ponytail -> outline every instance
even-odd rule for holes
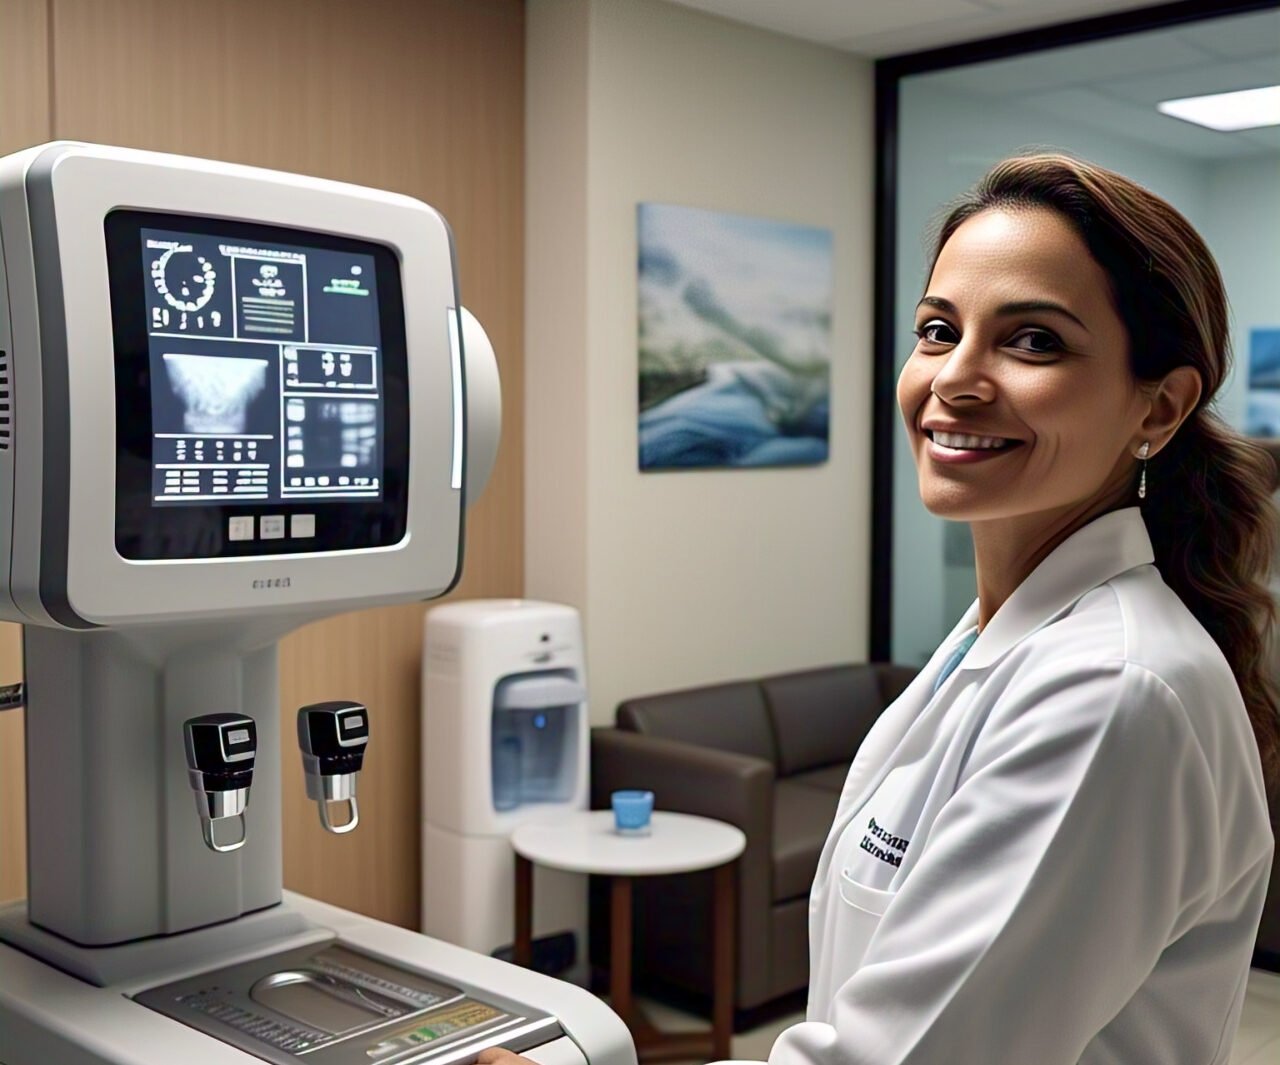
[[[1267,580],[1279,523],[1270,497],[1277,469],[1270,455],[1202,407],[1189,417],[1162,451],[1149,462],[1147,495],[1139,502],[1153,547],[1155,564],[1165,581],[1217,643],[1235,674],[1253,729],[1266,779],[1273,790],[1280,775],[1280,701],[1271,675],[1270,646],[1277,613]]]

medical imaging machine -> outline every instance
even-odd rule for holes
[[[280,757],[299,757],[325,829],[346,833],[359,823],[357,782],[378,710],[344,698],[280,712],[276,642],[300,624],[341,611],[443,595],[460,577],[464,511],[484,487],[498,444],[500,402],[496,363],[483,331],[459,304],[451,232],[437,211],[405,196],[295,175],[139,151],[60,141],[0,159],[0,560],[0,618],[24,624],[29,899],[0,910],[0,1061],[5,1065],[108,1063],[390,1065],[470,1063],[482,1048],[501,1044],[548,1065],[635,1065],[634,1049],[622,1022],[585,990],[282,890]]]

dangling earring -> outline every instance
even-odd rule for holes
[[[1138,493],[1139,500],[1145,498],[1146,488],[1147,460],[1150,446],[1148,442],[1144,442],[1139,449],[1138,455],[1142,460],[1142,468]]]

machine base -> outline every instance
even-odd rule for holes
[[[167,962],[118,983],[97,987],[9,945],[0,946],[0,1061],[5,1065],[173,1065],[259,1065],[266,1059],[199,1030],[137,1001],[168,990],[168,986],[214,969],[247,963],[296,947],[300,938],[317,944],[335,938],[343,947],[425,977],[463,986],[479,998],[522,1004],[556,1022],[563,1035],[555,1038],[555,1025],[544,1025],[541,1045],[522,1048],[520,1053],[544,1065],[636,1065],[635,1053],[628,1030],[609,1008],[581,988],[399,928],[286,892],[283,908],[302,922],[305,930],[278,940],[260,940],[251,947],[225,948],[202,955],[184,947],[209,930],[164,938],[165,949],[151,956]],[[485,1040],[478,1036],[450,1058],[458,1065],[468,1065],[485,1045],[505,1045],[504,1031],[496,1029]],[[422,1053],[406,1050],[388,1056],[393,1065],[407,1065],[438,1054],[425,1047]],[[227,934],[250,916],[220,927]],[[358,1059],[372,1062],[361,1045]]]
[[[46,962],[69,974],[96,986],[131,985],[158,971],[171,971],[198,959],[201,966],[241,956],[267,942],[278,950],[332,939],[332,932],[312,927],[296,910],[282,904],[226,922],[176,935],[157,937],[108,947],[85,947],[29,923],[25,900],[0,908],[0,942]]]

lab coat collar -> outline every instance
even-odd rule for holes
[[[1088,592],[1129,569],[1155,561],[1151,541],[1140,509],[1136,506],[1108,512],[1086,524],[1063,541],[1028,575],[996,612],[962,660],[957,670],[987,669],[1029,635],[1067,609]],[[962,632],[977,624],[979,605],[976,599],[955,631]]]

